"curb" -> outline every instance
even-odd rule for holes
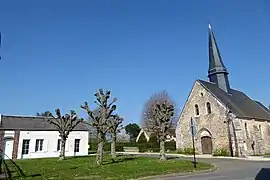
[[[264,161],[270,161],[270,158],[258,157],[251,157],[249,156],[245,158],[237,157],[233,157],[217,156],[197,156],[198,159],[230,159],[235,160],[252,161],[259,161],[257,162]],[[118,154],[135,155],[159,155],[159,153],[146,153],[130,152],[118,152]],[[194,156],[185,155],[181,154],[173,154],[167,153],[166,155],[178,157],[182,157],[191,158]]]
[[[181,176],[187,176],[201,174],[213,172],[217,170],[218,168],[214,164],[210,164],[214,167],[213,168],[205,170],[197,170],[199,171],[194,170],[189,172],[175,173],[166,174],[160,175],[149,176],[136,179],[130,179],[133,180],[150,180],[155,179],[159,178],[157,179],[167,178]]]

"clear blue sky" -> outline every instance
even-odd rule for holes
[[[183,1],[179,0],[162,1],[158,0],[79,0],[75,1],[63,0],[32,1],[10,0],[6,1],[0,0],[1,9],[0,14],[0,30],[2,34],[2,47],[0,51],[2,55],[0,77],[1,86],[0,91],[0,110],[1,114],[22,115],[34,115],[38,112],[60,108],[64,113],[74,108],[82,117],[84,113],[79,107],[85,100],[93,105],[95,91],[100,88],[110,89],[113,96],[117,97],[118,112],[125,118],[126,122],[139,122],[144,104],[153,93],[162,90],[167,90],[176,103],[180,110],[183,106],[195,79],[207,79],[208,59],[208,21],[210,20],[224,61],[230,73],[230,81],[233,88],[243,90],[249,96],[266,104],[270,103],[269,67],[270,63],[270,1],[266,0],[253,1],[249,0],[225,0],[221,1],[213,0],[202,1],[194,0]]]

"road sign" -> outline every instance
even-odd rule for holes
[[[195,136],[197,133],[197,127],[196,122],[192,117],[189,124],[189,132],[191,136]]]
[[[193,151],[193,160],[194,168],[196,168],[196,164],[198,163],[196,163],[195,148],[195,142],[194,137],[197,133],[196,123],[195,120],[193,120],[192,116],[190,122],[189,126],[189,128],[190,126],[189,131],[192,137]]]

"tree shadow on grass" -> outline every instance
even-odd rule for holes
[[[51,174],[55,172],[55,171],[59,171],[60,169],[60,171],[65,170],[69,171],[68,170],[78,169],[78,167],[77,166],[73,166],[75,167],[67,168],[59,169],[51,171],[47,171],[41,174],[39,173],[33,174],[25,175],[25,177],[33,177],[31,178],[36,177],[41,177],[46,174]],[[19,178],[21,177],[18,176],[13,176],[14,179]]]
[[[172,160],[177,159],[181,160],[180,159],[179,157],[171,156],[167,156],[167,160]]]
[[[108,162],[104,162],[103,165],[115,164],[128,161],[132,161],[138,158],[132,156],[130,157],[125,157],[118,159],[110,159],[112,160]]]

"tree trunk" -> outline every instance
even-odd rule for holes
[[[160,160],[166,160],[165,151],[165,140],[163,137],[160,141]]]
[[[64,160],[65,158],[65,150],[66,138],[62,138],[61,141],[61,149],[60,153],[59,160]]]
[[[112,137],[111,150],[111,154],[113,159],[116,158],[116,134],[113,134]]]
[[[96,161],[97,165],[102,165],[103,163],[103,150],[105,135],[103,135],[100,131],[98,134],[98,145],[97,154]]]

